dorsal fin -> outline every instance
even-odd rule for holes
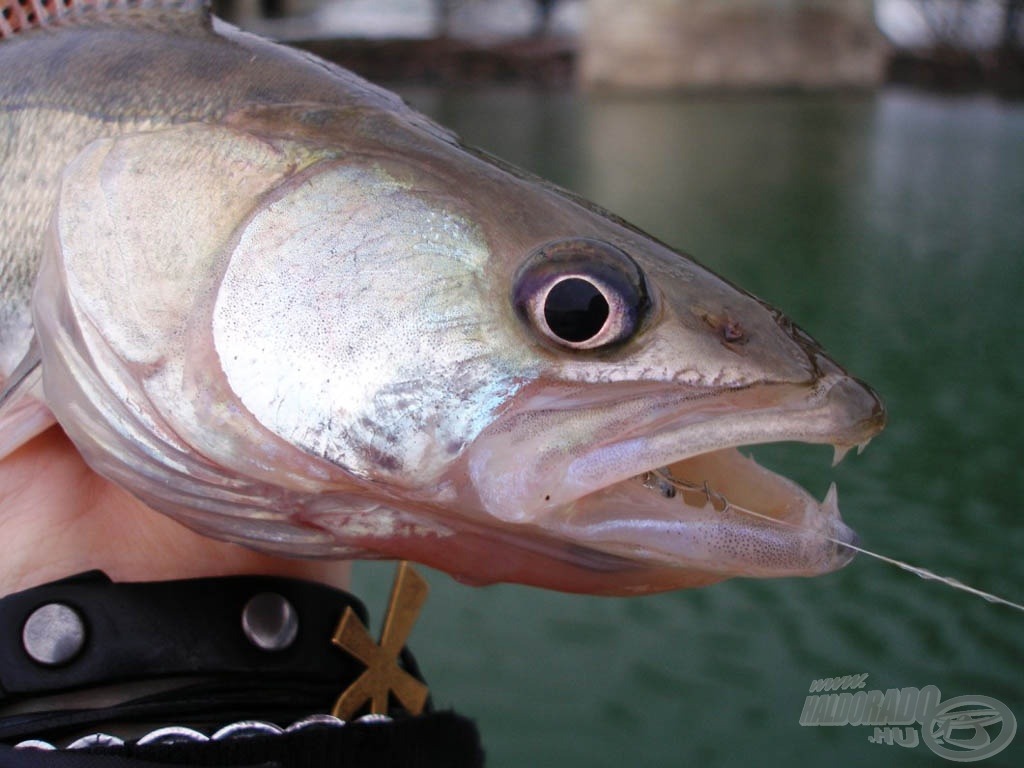
[[[192,14],[209,24],[210,0],[0,0],[0,39],[10,37],[25,30],[55,26],[70,23],[105,21],[113,21],[124,12],[171,11],[187,15]]]

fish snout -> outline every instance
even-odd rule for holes
[[[816,391],[823,395],[824,404],[831,415],[833,434],[832,444],[846,446],[863,445],[882,430],[886,423],[886,410],[880,395],[867,383],[851,374],[831,357],[819,342],[780,311],[769,308],[771,317],[778,329],[799,351],[795,353],[802,363],[799,367],[807,371]]]
[[[884,428],[887,418],[885,407],[880,396],[870,385],[859,379],[844,373],[826,377],[823,381],[828,387],[825,397],[829,412],[833,413],[837,429],[831,442],[836,445],[853,446],[863,446]]]

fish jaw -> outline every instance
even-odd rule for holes
[[[489,515],[570,544],[565,552],[581,567],[608,571],[608,555],[621,558],[621,571],[647,571],[647,581],[633,573],[628,592],[691,587],[733,577],[812,576],[836,570],[851,561],[856,535],[841,521],[833,489],[821,504],[797,484],[760,466],[736,450],[741,446],[792,440],[836,445],[838,449],[866,443],[884,427],[885,413],[878,396],[866,385],[843,373],[833,372],[810,385],[755,386],[712,393],[637,387],[631,399],[623,390],[615,402],[581,402],[579,392],[535,391],[475,443],[468,463],[473,485]],[[668,489],[655,472],[664,467],[679,484]],[[630,430],[618,430],[620,420],[634,420]],[[603,429],[607,439],[594,443],[591,435]],[[646,421],[636,422],[636,411],[647,411]]]

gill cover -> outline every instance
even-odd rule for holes
[[[293,486],[328,481],[328,472],[249,419],[221,373],[211,335],[212,306],[235,244],[236,231],[265,196],[299,177],[317,158],[286,143],[275,144],[231,128],[198,124],[92,142],[65,171],[35,290],[33,318],[41,350],[46,401],[92,468],[130,490],[151,505],[206,533],[237,541],[260,542],[283,551],[300,546],[311,554],[334,551],[329,535],[285,523]]]
[[[443,207],[394,169],[384,169],[369,155],[305,144],[235,127],[195,124],[93,142],[66,170],[32,305],[40,339],[47,402],[91,466],[155,507],[210,535],[292,555],[394,555],[385,546],[401,536],[449,535],[443,515],[408,510],[456,493],[445,472],[529,374],[508,309],[487,299],[489,246],[474,224]]]

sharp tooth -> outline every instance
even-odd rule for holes
[[[873,438],[869,438],[857,446],[858,451],[858,455],[862,454],[869,444]]]
[[[820,506],[821,511],[825,513],[827,517],[839,517],[837,487],[833,481],[830,485],[825,497]]]
[[[845,457],[853,446],[846,446],[834,445],[834,456],[832,464],[832,467],[837,466]]]

